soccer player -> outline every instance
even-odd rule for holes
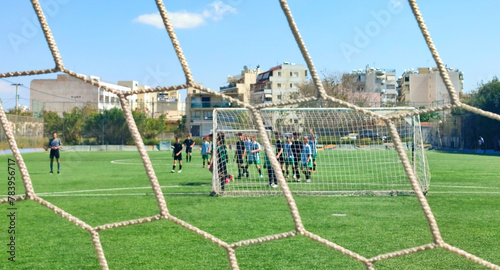
[[[280,137],[280,135],[277,131],[275,134],[276,144],[276,157],[281,166],[281,169],[283,173],[283,175],[285,174],[284,167],[284,161],[285,163],[283,148],[283,142]]]
[[[260,145],[256,140],[256,139],[255,135],[252,135],[251,139],[252,144],[250,150],[251,148],[250,154],[249,152],[248,163],[249,165],[254,164],[255,164],[257,169],[258,169],[259,175],[259,177],[263,178],[263,177],[260,166],[260,152],[261,150]],[[247,171],[247,175],[248,177],[248,173]]]
[[[186,139],[184,140],[183,144],[185,145],[186,149],[186,162],[191,162],[192,154],[192,149],[195,144],[196,143],[192,140],[190,135],[188,134]]]
[[[316,171],[316,167],[317,149],[317,136],[313,133],[313,129],[310,129],[311,135],[309,142],[312,152],[312,173],[315,173]]]
[[[208,155],[209,153],[209,163],[208,168],[212,173],[213,171],[213,158],[214,152],[213,137],[213,133],[212,133],[208,135],[207,135],[209,142],[210,145]]]
[[[233,176],[228,174],[227,171],[227,164],[228,158],[227,149],[225,143],[225,137],[223,133],[219,133],[217,137],[217,146],[216,151],[218,163],[218,165],[217,169],[220,182],[221,186],[221,190],[225,190],[225,184],[227,184],[230,180],[234,181]]]
[[[182,154],[183,144],[180,143],[180,138],[176,137],[176,142],[173,146],[173,152],[174,162],[173,167],[171,171],[173,173],[175,173],[175,169],[177,162],[178,159],[179,163],[179,169],[178,173],[181,173],[182,171]]]
[[[240,131],[240,133],[238,133],[239,140],[236,144],[236,155],[235,155],[237,166],[238,164],[238,177],[235,179],[241,179],[242,175],[247,174],[248,174],[247,168],[243,165],[244,158],[246,155],[246,151],[245,142],[243,139],[243,135]]]
[[[306,179],[306,182],[310,183],[311,179],[310,178],[312,166],[312,152],[311,147],[309,144],[309,140],[308,136],[304,136],[303,140],[303,144],[301,154],[301,169],[302,169]]]
[[[247,135],[246,134],[244,143],[246,151],[246,163],[247,163],[244,167],[246,172],[246,176],[247,178],[249,177],[249,173],[248,169],[249,165],[249,160],[250,152],[252,147],[252,143],[249,135]]]
[[[286,170],[286,178],[289,178],[289,166],[291,165],[293,171],[294,165],[294,156],[292,150],[292,138],[293,137],[289,136],[286,138],[287,142],[283,145],[284,153],[283,153],[285,161],[284,166]]]
[[[57,172],[59,175],[60,171],[60,155],[59,150],[62,146],[62,144],[59,138],[57,138],[57,133],[53,133],[52,136],[54,137],[49,140],[50,154],[50,173],[48,174],[52,175],[53,173],[53,166],[54,156],[57,160],[58,169]]]
[[[273,188],[277,188],[278,186],[277,178],[269,158],[266,152],[264,150],[264,168],[268,169],[267,170],[269,181],[269,187]]]
[[[207,137],[204,137],[203,140],[203,142],[201,146],[201,152],[202,156],[203,166],[202,168],[205,168],[205,162],[207,162],[207,165],[210,166],[209,159],[209,152],[210,144],[207,140]]]
[[[294,167],[293,165],[294,171],[294,178],[299,182],[301,181],[300,174],[300,170],[299,170],[301,154],[303,146],[303,143],[299,140],[299,136],[297,132],[293,133],[294,140],[291,146],[292,154],[293,152],[294,162]]]

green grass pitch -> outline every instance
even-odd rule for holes
[[[92,226],[156,215],[158,211],[155,198],[137,152],[62,152],[62,174],[49,175],[48,152],[23,154],[36,192],[42,197]],[[427,198],[446,242],[496,264],[500,264],[500,157],[443,153],[430,151],[428,155],[432,176],[431,186]],[[182,173],[170,173],[173,163],[170,152],[149,152],[150,156],[163,191],[171,214],[212,234],[229,243],[294,230],[294,225],[285,200],[282,196],[244,198],[210,197],[211,175],[207,169],[202,169],[200,153],[195,151],[192,163],[184,163]],[[296,196],[295,199],[306,229],[366,257],[431,243],[432,239],[427,223],[415,196],[375,197],[316,197]],[[10,236],[7,229],[9,225],[7,204],[0,205],[0,269],[100,269],[89,233],[34,201],[18,201],[16,205],[16,262],[8,262],[7,245]],[[150,223],[107,230],[100,233],[104,251],[111,269],[230,269],[224,249],[167,220],[161,220]],[[240,269],[365,269],[363,264],[309,239],[298,236],[291,238],[238,248],[236,253]],[[435,249],[382,261],[374,265],[378,269],[484,269],[483,267],[457,255],[441,249]],[[9,155],[1,155],[3,166],[0,187],[2,197],[7,194],[7,171]],[[24,194],[19,171],[16,166],[17,194]]]

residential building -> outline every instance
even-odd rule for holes
[[[301,84],[306,83],[306,79],[308,72],[304,65],[297,65],[293,63],[285,62],[282,64],[274,67],[264,72],[258,74],[255,83],[251,85],[251,89],[250,104],[257,104],[273,102],[274,103],[284,101],[290,98],[293,94],[298,92]]]
[[[395,104],[397,101],[396,78],[396,69],[387,69],[375,68],[367,66],[364,70],[354,70],[351,75],[358,76],[358,82],[364,85],[362,92],[366,92],[377,93],[380,95],[380,105],[384,106],[389,105]]]
[[[94,105],[99,110],[108,110],[112,108],[121,108],[120,102],[117,96],[97,86],[88,83],[81,80],[65,74],[59,74],[56,79],[36,79],[31,81],[30,88],[30,106],[33,110],[34,115],[39,115],[44,110],[57,112],[61,117],[64,112],[69,112],[75,107],[82,107],[88,104]],[[101,81],[99,77],[90,76],[91,79],[97,82],[101,85],[112,88],[122,93],[130,92],[132,88],[108,83]],[[135,95],[128,96],[129,106],[131,106],[132,101],[136,99]]]
[[[190,87],[187,89],[186,106],[186,131],[191,133],[193,137],[204,136],[210,133],[213,127],[213,110],[216,108],[222,108],[235,107],[237,106],[219,97],[211,95],[199,90]]]
[[[247,103],[250,101],[250,93],[251,85],[256,83],[257,78],[257,74],[261,73],[263,71],[258,67],[255,69],[250,69],[245,65],[243,69],[240,74],[241,75],[228,76],[227,81],[227,85],[220,87],[220,92],[231,97]]]
[[[185,102],[180,100],[180,93],[176,90],[161,93],[157,93],[156,98],[156,108],[154,108],[154,116],[157,117],[161,115],[164,115],[167,122],[174,122],[181,121],[183,116],[185,115],[186,109]]]
[[[409,70],[405,70],[401,77],[398,78],[398,90],[401,102],[404,102],[414,107],[427,106],[437,106],[450,103],[450,97],[443,81],[437,68],[418,68],[416,72],[414,69]],[[457,69],[447,68],[448,74],[457,93],[463,93],[463,72]]]
[[[177,90],[159,93],[158,92],[137,94],[137,97],[133,104],[132,109],[145,113],[153,117],[158,117],[164,114],[166,122],[172,122],[172,123],[180,121],[185,113],[185,103],[180,100],[180,94]],[[117,84],[129,87],[133,90],[141,90],[151,88],[148,86],[138,85],[137,81],[119,81]]]

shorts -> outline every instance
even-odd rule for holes
[[[239,164],[243,164],[244,162],[243,156],[241,155],[236,155],[236,163]]]
[[[248,164],[250,165],[253,164],[260,165],[260,160],[248,160]]]
[[[312,154],[312,158],[313,162],[315,162],[317,157],[317,153],[313,153],[315,154]]]
[[[180,155],[174,155],[174,160],[178,160],[182,161],[182,154],[178,154]]]
[[[283,155],[280,155],[278,159],[277,157],[277,159],[280,164],[284,164],[285,162],[285,157],[284,159]]]
[[[54,158],[54,157],[58,159],[60,158],[60,156],[59,149],[51,149],[50,152],[50,158]]]
[[[301,167],[304,168],[310,168],[308,169],[312,168],[312,164],[311,159],[310,161],[306,163],[304,162],[301,163]]]
[[[288,166],[291,165],[293,166],[294,165],[294,161],[293,158],[287,158],[286,160],[285,158],[284,164]]]
[[[209,157],[209,155],[207,154],[202,154],[202,159],[208,159]]]
[[[186,153],[191,153],[192,152],[192,148],[186,148]]]

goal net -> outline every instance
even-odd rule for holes
[[[385,123],[379,119],[350,109],[340,108],[303,109],[295,108],[263,109],[261,115],[275,154],[282,167],[282,171],[293,193],[313,195],[393,195],[414,193],[394,146],[393,140]],[[273,179],[273,169],[267,170],[270,165],[263,144],[263,138],[259,134],[251,113],[246,109],[228,109],[214,109],[214,141],[217,149],[218,136],[223,136],[228,155],[221,160],[220,155],[214,155],[213,192],[221,196],[257,196],[282,194]],[[428,189],[430,181],[430,173],[425,155],[420,123],[418,115],[398,119],[394,122],[421,188],[425,193]],[[414,108],[370,108],[371,111],[383,116],[391,116],[415,110]],[[310,151],[309,163],[305,160],[309,156],[303,146],[305,137],[307,137]],[[253,144],[251,137],[256,137]]]

